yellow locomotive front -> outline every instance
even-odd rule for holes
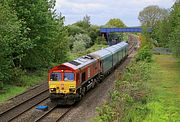
[[[75,74],[72,72],[60,72],[54,71],[56,72],[52,72],[50,75],[49,84],[49,92],[52,93],[57,93],[55,94],[61,93],[63,94],[76,93],[76,87]]]
[[[52,69],[51,69],[49,73],[49,78],[48,78],[50,98],[52,102],[54,102],[58,104],[72,104],[74,103],[76,98],[78,97],[76,93],[76,85],[77,87],[76,80],[76,72],[72,70],[67,68],[68,67],[56,67]]]

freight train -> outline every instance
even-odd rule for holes
[[[108,74],[124,59],[128,56],[128,43],[124,42],[121,42],[117,44],[97,51],[84,56],[78,58],[72,61],[64,63],[53,68],[49,70],[48,77],[49,88],[50,96],[51,101],[61,105],[71,105],[80,100],[84,96],[86,92],[92,88],[99,82],[101,82],[104,77]]]

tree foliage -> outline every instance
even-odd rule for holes
[[[152,23],[150,25],[154,25],[153,26],[152,30],[154,31],[148,36],[158,43],[158,46],[165,47],[169,47],[173,52],[173,54],[179,57],[180,57],[180,37],[180,3],[178,0],[171,8],[167,15],[167,13],[164,9],[157,7],[160,11],[164,11],[163,15],[159,16],[160,13],[156,12],[153,13],[158,13],[156,16],[153,14],[150,16],[150,13],[146,13],[147,15],[144,14],[144,16],[147,16],[149,17],[148,19],[147,25],[149,25],[148,23]],[[154,18],[155,17],[157,18]]]
[[[98,44],[101,44],[106,45],[107,43],[107,42],[104,36],[98,36],[96,40],[97,45]]]
[[[69,40],[70,44],[70,48],[72,48],[72,45],[74,44],[72,44],[74,36],[76,35],[76,36],[81,34],[89,36],[91,40],[91,43],[88,45],[86,45],[86,49],[87,48],[93,45],[97,37],[100,35],[99,30],[99,26],[93,25],[90,23],[90,16],[86,15],[87,16],[84,16],[83,20],[81,20],[73,24],[68,26]]]
[[[90,46],[92,42],[91,38],[86,34],[78,34],[76,35],[72,38],[71,39],[72,42],[77,42],[78,41],[83,42],[83,44],[85,47],[86,48],[90,47]],[[73,44],[73,49],[74,47],[74,43]]]
[[[76,53],[77,53],[85,51],[86,48],[85,47],[86,44],[85,43],[83,40],[75,40],[77,41],[73,42],[73,52]]]
[[[0,81],[11,81],[15,72],[16,68],[14,67],[19,67],[18,62],[20,62],[25,54],[23,51],[26,49],[28,49],[32,46],[31,45],[28,39],[24,38],[22,34],[24,32],[21,30],[22,26],[20,19],[19,21],[15,12],[8,6],[6,2],[2,3],[0,3],[0,44]]]
[[[169,17],[169,23],[171,26],[171,30],[172,30],[169,35],[169,41],[170,47],[175,55],[179,57],[180,57],[180,47],[179,49],[180,45],[180,1],[178,1],[173,5],[172,10]]]
[[[140,21],[142,25],[150,27],[156,26],[154,25],[159,21],[164,20],[166,17],[167,19],[168,13],[169,12],[165,9],[161,8],[158,7],[160,6],[152,5],[150,6],[149,6],[145,8],[139,13],[139,17],[138,18]]]
[[[90,20],[90,16],[86,15],[85,15],[83,19],[84,20],[79,21],[73,24],[76,25],[84,29],[84,30],[88,30],[91,25]]]
[[[67,40],[68,34],[67,29],[64,25],[64,17],[60,15],[56,15],[54,11],[55,0],[29,0],[25,1],[21,0],[2,0],[0,3],[0,62],[0,81],[6,81],[10,83],[10,81],[14,82],[18,81],[19,76],[25,70],[29,70],[49,67],[50,64],[55,63],[60,63],[64,62],[67,58],[67,54],[69,50],[67,43],[68,39]]]
[[[121,20],[117,18],[112,18],[114,19],[110,19],[106,24],[107,27],[115,27],[119,28],[126,27],[126,26]]]
[[[57,33],[56,28],[57,25],[54,17],[54,13],[50,10],[52,10],[54,6],[54,1],[50,0],[51,1],[45,0],[28,1],[18,0],[14,0],[14,4],[13,2],[12,7],[15,11],[16,10],[18,18],[23,22],[23,28],[26,28],[27,30],[26,34],[23,35],[32,41],[30,42],[32,43],[34,47],[30,49],[26,50],[25,49],[26,54],[25,58],[22,60],[22,64],[21,65],[25,68],[35,68],[48,66],[51,61],[52,57],[51,51],[50,50],[47,46],[50,42],[54,40],[56,38],[54,38]]]

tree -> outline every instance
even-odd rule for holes
[[[22,33],[21,26],[22,28],[21,21],[19,21],[17,16],[15,12],[11,9],[6,2],[0,3],[0,44],[0,82],[3,81],[14,81],[18,78],[14,76],[16,72],[17,74],[15,66],[19,68],[19,63],[25,54],[23,51],[23,50],[31,48],[30,47],[29,39],[28,41],[27,39],[22,37]]]
[[[138,18],[143,26],[152,27],[154,27],[158,21],[165,20],[163,19],[167,18],[168,14],[168,10],[161,8],[158,7],[160,6],[156,6],[153,5],[149,6],[143,9],[139,14]]]
[[[98,36],[96,39],[96,43],[99,44],[101,44],[106,45],[107,43],[107,42],[104,36]]]
[[[121,20],[117,18],[112,18],[114,19],[110,19],[106,24],[106,27],[115,27],[119,28],[126,27],[126,26]]]
[[[127,26],[121,21],[121,20],[117,18],[112,18],[114,19],[110,19],[106,24],[105,27],[112,28],[122,28]],[[123,33],[122,33],[112,32],[114,33],[110,33],[109,36],[109,40],[113,40],[111,41],[116,40],[116,42],[119,41],[117,42],[122,41],[123,37]]]
[[[70,51],[68,43],[69,43],[68,40],[68,32],[67,27],[64,26],[64,17],[60,16],[59,16],[56,21],[57,26],[56,27],[58,34],[54,35],[55,36],[55,40],[51,42],[50,43],[49,45],[51,46],[49,47],[52,51],[53,56],[54,54],[53,62],[56,62],[60,64],[61,63],[65,63],[63,62],[67,61],[68,57],[68,52]]]
[[[157,46],[162,47],[168,47],[169,45],[169,38],[166,37],[171,33],[172,29],[171,31],[171,26],[168,19],[163,20],[158,22],[157,23],[155,26],[154,28],[153,26],[153,30],[150,36],[151,36],[151,39],[152,37],[154,41],[157,42]]]
[[[85,30],[82,30],[84,29],[74,24],[72,25],[67,26],[68,30],[69,37],[70,36],[76,36],[74,35],[79,34],[82,33],[80,34],[86,33]]]
[[[178,57],[180,57],[180,47],[179,49],[180,45],[180,3],[178,0],[173,6],[170,13],[169,19],[169,23],[171,26],[171,30],[172,30],[169,35],[169,41],[170,47],[175,55]]]
[[[91,25],[90,20],[90,16],[86,15],[87,16],[84,16],[83,20],[79,21],[73,24],[76,25],[84,29],[84,30],[88,30]]]
[[[71,37],[71,43],[74,42],[79,41],[84,43],[82,44],[86,47],[84,48],[89,48],[91,45],[92,41],[90,37],[86,34],[79,34],[75,35],[72,39]],[[74,43],[73,44],[73,49],[74,47]]]
[[[86,44],[85,43],[83,40],[76,40],[73,44],[73,52],[76,53],[85,51],[86,48],[85,47]]]
[[[27,1],[21,0],[13,0],[13,2],[11,5],[13,9],[17,12],[18,19],[22,21],[22,26],[23,24],[22,30],[26,30],[26,34],[25,32],[24,37],[28,38],[34,46],[34,47],[23,51],[27,53],[26,54],[25,56],[22,60],[22,64],[23,68],[34,69],[36,69],[40,67],[47,67],[54,59],[53,60],[54,55],[52,53],[54,48],[50,48],[48,45],[52,43],[56,44],[57,43],[56,38],[59,33],[57,27],[58,25],[56,19],[57,17],[53,10],[55,4],[55,0],[25,0]]]
[[[95,41],[98,37],[100,35],[99,26],[95,25],[91,25],[87,34],[88,34],[92,41],[91,46],[93,45]]]

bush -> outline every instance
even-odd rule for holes
[[[136,61],[142,61],[151,62],[152,60],[152,53],[149,47],[145,46],[143,48],[139,50],[138,55],[136,57]]]
[[[107,43],[107,42],[104,36],[98,36],[96,39],[95,43],[98,44],[106,45]]]
[[[83,42],[83,43],[85,46],[85,48],[89,48],[92,44],[92,41],[90,37],[86,34],[76,34],[76,35],[70,38],[71,43],[72,42],[74,42],[78,41]],[[74,44],[73,45],[74,47]]]
[[[73,44],[73,50],[71,50],[75,53],[77,53],[85,51],[86,47],[84,46],[86,45],[84,41],[80,40],[79,41],[75,41]]]

